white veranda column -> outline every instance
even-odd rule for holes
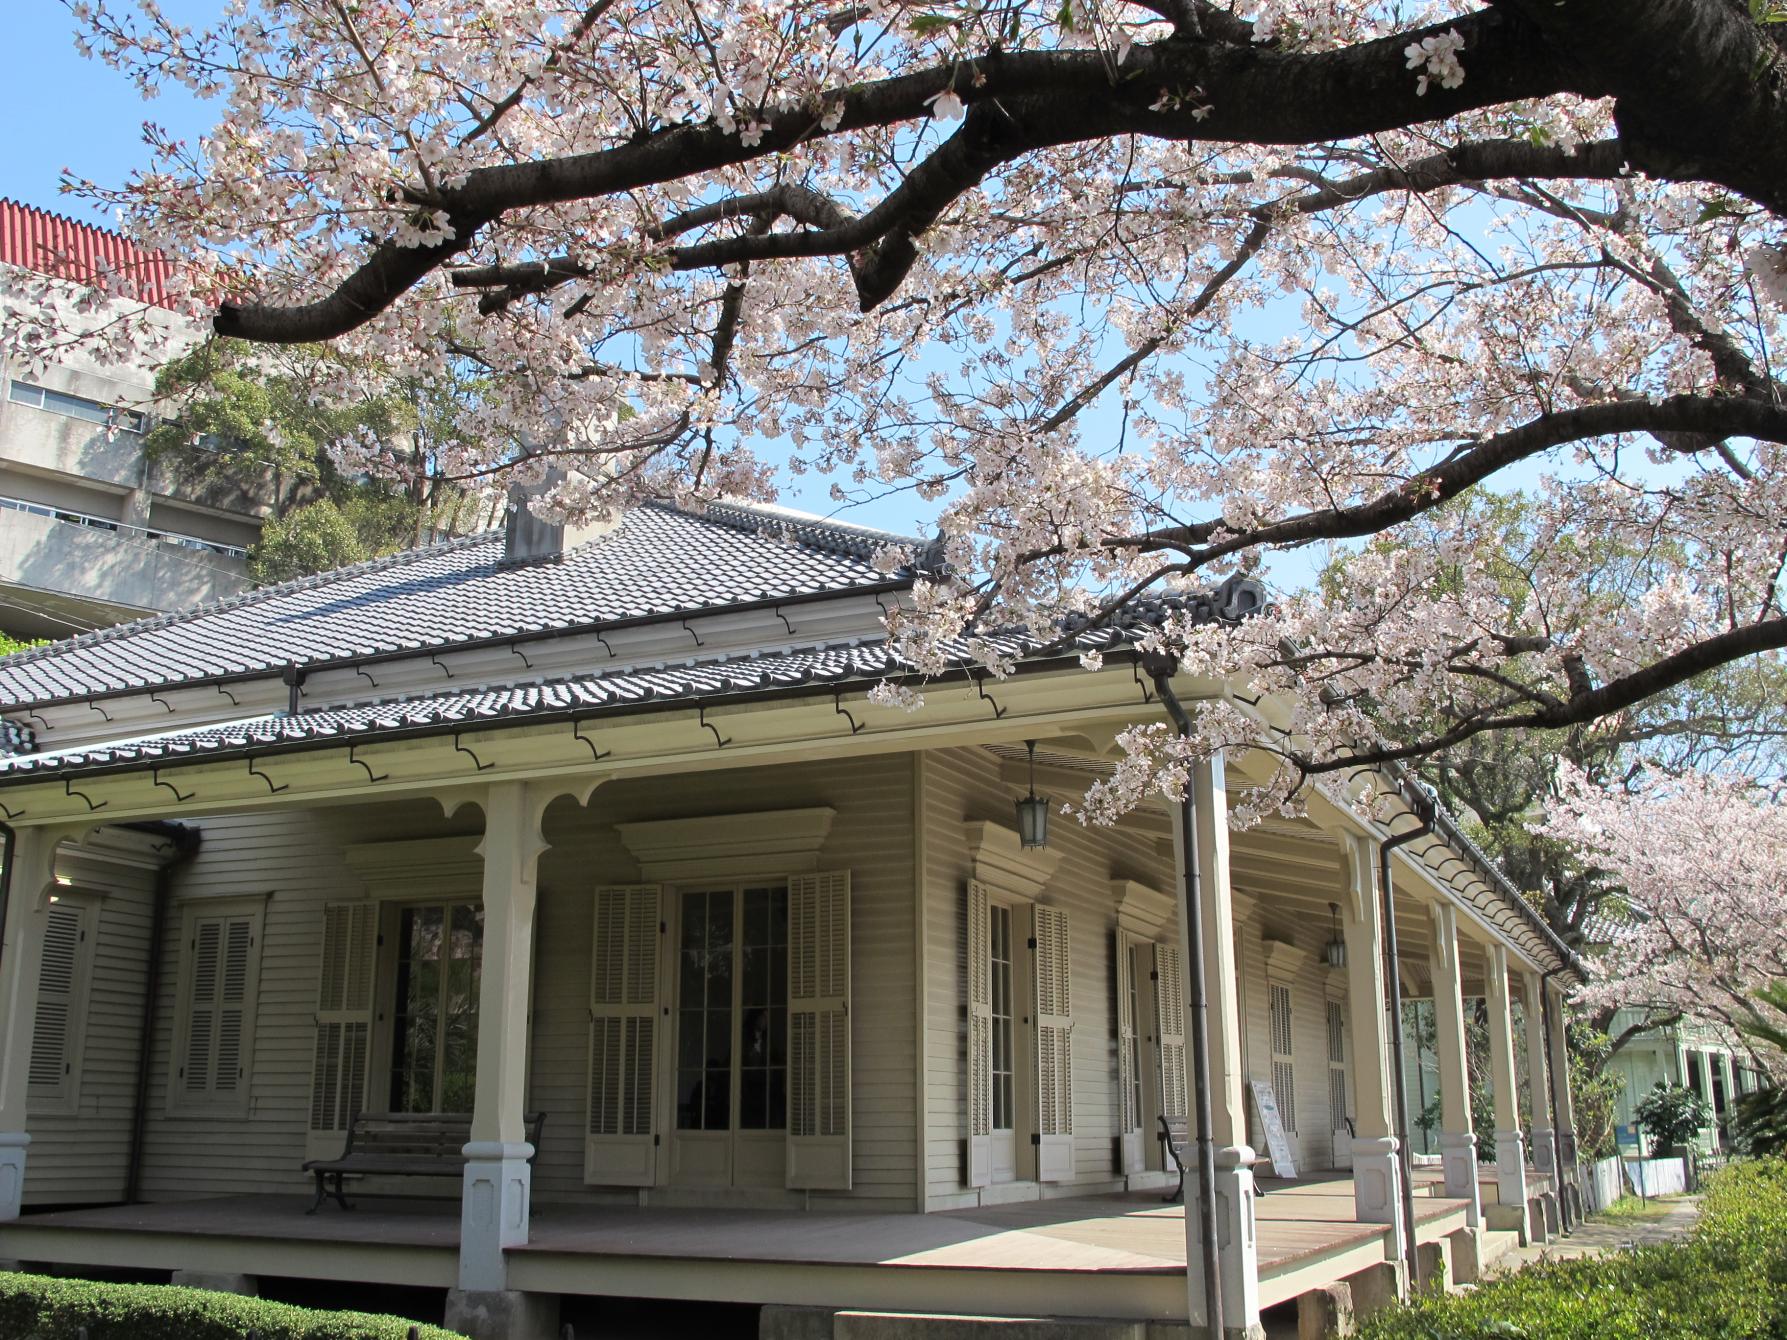
[[[1570,1075],[1565,1002],[1561,991],[1552,988],[1550,995],[1549,1025],[1551,1038],[1551,1054],[1557,1062],[1554,1081],[1557,1108],[1556,1117],[1562,1151],[1567,1170],[1573,1170],[1577,1160],[1574,1109]]]
[[[525,1124],[527,1035],[538,859],[547,846],[539,827],[550,793],[522,782],[491,784],[485,803],[486,827],[482,843],[484,920],[474,1106],[470,1141],[465,1148],[459,1281],[461,1291],[496,1292],[507,1288],[504,1250],[528,1241],[533,1147],[526,1142]]]
[[[1558,1174],[1551,1106],[1551,1089],[1544,1022],[1542,978],[1534,972],[1524,978],[1523,1005],[1528,1058],[1528,1080],[1531,1121],[1529,1135],[1535,1168],[1552,1178],[1556,1188]]]
[[[16,827],[5,857],[11,868],[11,881],[0,939],[0,1221],[16,1219],[21,1211],[27,1148],[30,1142],[27,1112],[29,1076],[49,894],[55,883],[54,869],[57,844],[80,830],[56,827]]]
[[[1475,1134],[1471,1115],[1456,907],[1444,901],[1429,905],[1433,939],[1430,953],[1436,1045],[1441,1103],[1441,1146],[1446,1196],[1467,1201],[1467,1223],[1477,1227],[1481,1214]]]
[[[1523,1135],[1520,1128],[1516,1084],[1516,1068],[1506,947],[1498,943],[1489,945],[1486,998],[1496,1133],[1498,1200],[1502,1206],[1518,1207],[1523,1214],[1527,1198]]]
[[[1176,871],[1182,882],[1188,860],[1193,863],[1200,891],[1204,945],[1217,1220],[1224,1331],[1233,1336],[1261,1336],[1253,1151],[1246,1143],[1241,1038],[1242,1014],[1234,939],[1234,907],[1229,872],[1229,834],[1223,759],[1220,754],[1193,769],[1191,790],[1195,813],[1192,853],[1184,851],[1179,823],[1173,824]],[[1203,1319],[1204,1301],[1196,1196],[1188,1193],[1185,1206],[1190,1315],[1194,1322]],[[1182,961],[1190,964],[1189,939],[1181,923]],[[1188,1007],[1187,1029],[1193,1026]]]
[[[1349,1029],[1352,1042],[1355,1136],[1351,1147],[1357,1221],[1389,1225],[1388,1260],[1401,1261],[1404,1257],[1402,1218],[1400,1211],[1401,1168],[1398,1143],[1393,1133],[1393,1079],[1390,1067],[1390,1043],[1379,883],[1374,843],[1366,836],[1349,833],[1343,839],[1349,877],[1342,932],[1346,943]]]

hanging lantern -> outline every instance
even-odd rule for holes
[[[1025,741],[1029,757],[1029,793],[1015,802],[1018,831],[1022,848],[1041,848],[1046,846],[1049,799],[1036,795],[1034,781],[1034,763],[1035,741]]]
[[[1330,968],[1344,968],[1347,960],[1347,948],[1341,929],[1338,914],[1338,904],[1329,903],[1332,926],[1332,935],[1324,948],[1324,959]]]

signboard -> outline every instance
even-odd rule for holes
[[[1250,1079],[1249,1084],[1264,1133],[1275,1177],[1291,1179],[1297,1176],[1296,1166],[1279,1110],[1273,1086],[1269,1081]]]

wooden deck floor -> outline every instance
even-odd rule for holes
[[[978,1311],[1020,1305],[1047,1315],[1184,1317],[1185,1212],[1153,1192],[1034,1201],[934,1214],[537,1205],[529,1244],[509,1254],[513,1287],[570,1293]],[[446,1286],[454,1281],[458,1240],[457,1202],[362,1198],[354,1211],[304,1214],[307,1197],[249,1196],[37,1214],[0,1227],[0,1257],[151,1269],[195,1269]],[[1385,1229],[1354,1222],[1350,1178],[1265,1182],[1257,1211],[1262,1297],[1268,1305],[1382,1260]],[[1416,1201],[1424,1238],[1462,1225],[1462,1203],[1423,1194]]]

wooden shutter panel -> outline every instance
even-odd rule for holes
[[[585,1182],[594,1185],[652,1186],[656,1179],[654,1091],[662,896],[658,885],[604,887],[596,891],[592,956]]]
[[[1159,1050],[1161,1107],[1164,1116],[1189,1119],[1186,1086],[1185,1044],[1185,1004],[1181,953],[1177,947],[1158,943],[1154,947],[1156,1016],[1160,1039]]]
[[[1034,983],[1036,1016],[1038,1179],[1045,1182],[1070,1181],[1074,1174],[1072,1060],[1071,950],[1067,912],[1059,908],[1037,905],[1033,909],[1034,947]]]
[[[340,1156],[351,1119],[365,1106],[373,1015],[378,907],[374,902],[333,903],[325,907],[310,1112],[306,1144],[308,1157],[329,1158]]]
[[[850,1189],[852,1182],[850,1084],[850,877],[847,871],[792,876],[789,885],[789,1087],[786,1186],[793,1189]]]
[[[968,1135],[965,1182],[970,1186],[985,1186],[991,1183],[992,1060],[992,1029],[990,903],[986,886],[972,881],[967,885],[965,901],[967,959],[966,984],[968,1025],[967,1082]]]
[[[48,905],[41,957],[38,999],[29,1069],[29,1100],[34,1104],[43,1103],[49,1110],[63,1110],[71,1103],[76,1081],[74,1065],[78,1043],[77,1032],[87,985],[82,970],[89,909],[61,899]]]
[[[1119,1119],[1116,1145],[1118,1171],[1126,1175],[1141,1172],[1144,1165],[1140,1113],[1136,1099],[1135,1059],[1138,1024],[1133,996],[1133,968],[1128,937],[1120,930],[1114,933],[1115,970],[1119,1105]]]

